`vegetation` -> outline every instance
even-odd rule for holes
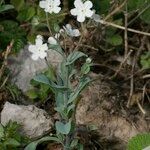
[[[28,42],[32,60],[44,59],[48,66],[47,71],[36,76],[31,82],[33,88],[27,91],[26,96],[34,102],[40,101],[42,104],[46,101],[50,94],[54,94],[55,110],[59,115],[59,119],[55,124],[56,135],[51,136],[47,136],[31,143],[24,150],[35,150],[38,144],[48,141],[54,141],[62,144],[64,150],[78,149],[82,150],[84,147],[79,138],[75,136],[77,126],[75,117],[76,109],[80,99],[81,92],[88,86],[90,82],[97,79],[91,79],[89,76],[90,71],[97,72],[103,75],[103,79],[113,81],[121,88],[126,89],[126,108],[131,110],[134,105],[138,107],[140,112],[145,116],[146,112],[144,105],[144,101],[149,104],[149,87],[150,51],[149,31],[150,17],[150,0],[90,0],[62,0],[64,1],[54,0],[49,1],[43,0],[0,0],[0,50],[2,55],[1,60],[0,79],[2,83],[0,89],[5,86],[9,76],[5,68],[7,65],[7,57],[11,54],[17,54]],[[7,127],[0,126],[0,145],[3,149],[16,148],[20,147],[22,143],[22,138],[17,132],[17,124],[9,123]],[[149,146],[149,133],[143,135],[139,135],[131,140],[128,145],[128,150],[140,150]],[[47,61],[46,57],[51,50],[55,51],[62,57],[62,61],[56,70]],[[7,132],[12,132],[12,128],[15,131],[11,134]]]
[[[15,122],[10,121],[6,126],[2,126],[4,125],[0,124],[0,148],[4,150],[13,149],[13,150],[17,150],[19,149],[29,142],[29,140],[20,134],[18,129],[20,128],[20,125]]]

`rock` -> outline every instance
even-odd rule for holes
[[[78,124],[89,125],[96,125],[98,129],[99,130],[97,130],[99,134],[107,139],[120,139],[123,143],[120,144],[126,144],[126,143],[129,139],[130,138],[139,133],[149,132],[150,124],[141,116],[135,120],[137,121],[135,122],[132,121],[134,120],[130,120],[126,115],[122,113],[123,111],[119,104],[123,101],[113,90],[111,86],[112,86],[111,82],[110,84],[105,81],[100,80],[95,82],[94,82],[83,92],[81,101],[79,102],[76,113],[76,119]],[[136,118],[134,115],[134,119]]]
[[[44,59],[40,59],[36,61],[33,61],[30,56],[31,54],[28,50],[28,46],[27,46],[23,49],[22,49],[18,55],[19,56],[12,56],[8,58],[8,62],[9,64],[8,66],[11,71],[11,80],[13,84],[17,85],[19,89],[20,89],[24,92],[26,92],[29,88],[30,90],[30,80],[38,73],[39,73],[47,68],[47,65]],[[55,51],[51,50],[49,50],[47,59],[49,63],[51,63],[53,67],[56,67],[62,60],[62,58],[60,54]]]
[[[4,126],[5,125],[9,122],[9,120],[15,121],[21,125],[22,125],[22,133],[26,135],[31,138],[35,139],[40,137],[49,132],[52,128],[53,124],[52,120],[45,111],[36,107],[32,105],[26,106],[22,105],[18,105],[12,104],[8,102],[6,102],[3,109],[1,113],[1,122]]]

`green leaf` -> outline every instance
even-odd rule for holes
[[[4,145],[13,146],[13,147],[17,147],[21,145],[18,141],[12,138],[8,138],[4,143]]]
[[[26,146],[24,150],[36,150],[36,147],[40,144],[44,142],[51,141],[55,141],[60,143],[60,140],[58,138],[54,137],[46,136],[48,137],[44,137],[38,140],[31,143],[27,146]]]
[[[84,148],[83,144],[79,143],[78,146],[78,150],[84,150]]]
[[[4,128],[0,122],[0,140],[4,135]]]
[[[121,36],[119,35],[114,35],[110,37],[110,35],[106,40],[107,42],[114,46],[117,46],[122,44],[123,42],[123,40]]]
[[[68,103],[69,104],[73,102],[73,101],[77,99],[81,92],[91,81],[91,79],[87,77],[88,78],[85,78],[81,79],[78,86],[75,91],[75,92],[72,93],[69,98]]]
[[[150,67],[150,52],[148,52],[146,53],[142,55],[141,54],[141,58],[140,62],[142,66],[142,69],[149,69]]]
[[[43,83],[49,85],[50,85],[50,81],[49,80],[44,74],[40,74],[40,75],[35,76],[33,79],[38,82]]]
[[[127,145],[127,150],[142,150],[147,147],[150,146],[150,134],[148,133],[144,133],[146,134],[140,134],[136,136],[129,140],[128,147]]]
[[[30,99],[34,99],[38,97],[38,95],[37,91],[36,91],[33,89],[29,90],[26,92],[26,94]]]
[[[78,141],[80,140],[77,139],[75,139],[72,141],[70,146],[73,148],[74,148],[78,145]]]
[[[69,122],[65,124],[59,121],[56,121],[55,125],[56,127],[56,129],[59,133],[66,134],[66,135],[69,134],[69,133],[71,129],[71,121],[69,121]]]
[[[128,6],[127,4],[128,8],[128,11],[136,11],[138,3],[138,0],[128,0],[128,4],[127,2]],[[142,0],[142,1],[143,1],[144,0]]]
[[[0,6],[0,13],[4,12],[11,9],[14,9],[14,6],[9,4],[5,5]]]
[[[57,34],[60,30],[60,28],[58,24],[58,23],[54,23],[54,30]]]
[[[81,68],[81,73],[84,74],[88,74],[90,71],[90,64],[85,63]]]
[[[92,0],[92,1],[94,5],[93,4],[95,11],[96,9],[96,13],[97,12],[100,14],[106,14],[110,8],[110,0]]]
[[[17,17],[18,20],[21,21],[29,21],[31,18],[32,20],[32,18],[35,14],[36,13],[35,8],[30,6],[31,7],[26,7],[22,10],[20,11]]]
[[[48,69],[45,73],[45,74],[50,80],[55,81],[56,81],[55,72],[55,71],[52,65],[49,65]]]
[[[19,11],[24,7],[25,3],[25,1],[23,0],[11,0],[11,4],[13,4],[13,5],[17,11]]]
[[[141,20],[142,20],[148,24],[150,24],[150,5],[149,3],[149,8],[143,13],[140,15]]]
[[[75,51],[68,56],[66,65],[71,65],[72,64],[78,59],[82,57],[89,57],[87,55],[82,52],[78,51]]]
[[[54,50],[60,54],[64,57],[64,53],[60,45],[55,45],[49,44],[49,46],[48,46],[50,50]]]
[[[49,85],[49,86],[55,90],[66,90],[67,88],[63,86],[56,85],[53,81],[49,80],[44,74],[39,74],[41,75],[38,75],[33,78],[34,80],[39,82],[42,83]]]

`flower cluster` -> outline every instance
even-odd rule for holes
[[[86,18],[86,17],[91,18],[93,18],[94,14],[94,10],[92,10],[93,5],[92,2],[88,0],[84,2],[81,0],[75,0],[74,3],[75,8],[71,9],[70,12],[72,15],[77,17],[77,21],[82,22],[84,22]],[[44,45],[43,41],[43,37],[38,35],[36,38],[34,46],[33,44],[29,45],[29,50],[32,54],[31,57],[33,60],[44,59],[47,55],[48,46],[46,42]],[[73,29],[73,27],[69,24],[68,24],[64,26],[63,27],[58,33],[56,33],[54,37],[49,37],[48,40],[48,44],[56,45],[58,44],[57,40],[59,40],[60,35],[64,33],[69,36],[72,37],[77,37],[81,35],[79,30],[77,29]],[[39,2],[39,6],[46,12],[52,14],[52,13],[56,13],[56,14],[60,12],[61,10],[60,4],[61,4],[60,0],[43,0]]]
[[[94,10],[91,10],[93,6],[92,2],[88,0],[89,1],[82,2],[82,0],[75,0],[74,3],[75,8],[70,11],[73,16],[77,16],[77,21],[82,22],[84,22],[86,17],[87,17],[91,18],[94,12],[92,11]],[[40,0],[39,6],[44,9],[45,12],[49,12],[50,14],[52,13],[56,13],[56,14],[60,12],[61,8],[60,6],[59,8],[60,4],[60,0],[42,0],[41,2]]]

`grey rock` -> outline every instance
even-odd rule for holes
[[[9,57],[8,61],[9,65],[8,66],[11,71],[11,80],[13,84],[17,85],[19,89],[20,89],[24,92],[26,92],[29,88],[30,90],[31,84],[30,86],[30,81],[34,76],[42,71],[43,71],[48,67],[45,60],[40,59],[36,61],[32,60],[30,56],[31,56],[31,54],[28,50],[28,46],[25,47],[25,48],[21,50],[19,54],[17,56],[13,56]],[[60,54],[53,50],[49,50],[47,59],[50,64],[55,68],[62,60],[62,58]]]
[[[12,104],[8,102],[6,102],[3,109],[1,113],[1,123],[4,125],[6,125],[9,121],[10,120],[14,121],[18,123],[22,126],[22,133],[29,137],[34,139],[38,138],[51,131],[53,124],[52,120],[48,114],[43,110],[36,107],[32,105],[26,106],[22,105],[18,105]]]

